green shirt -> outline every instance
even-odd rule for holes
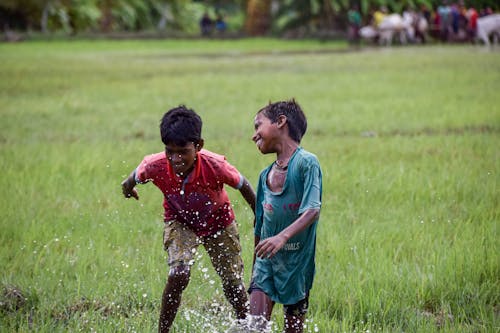
[[[348,22],[353,25],[358,26],[362,25],[361,24],[361,16],[359,12],[354,10],[349,10],[348,13]]]
[[[316,156],[299,147],[294,153],[289,162],[285,183],[281,192],[272,192],[267,186],[266,180],[272,165],[261,172],[257,190],[255,235],[263,239],[276,235],[295,221],[305,211],[309,209],[321,209],[322,177],[320,166]],[[275,256],[269,259],[257,258],[254,266],[253,283],[270,297],[275,302],[288,305],[294,304],[305,298],[312,286],[315,269],[315,263],[316,229],[318,221],[316,220],[305,230],[291,238]]]

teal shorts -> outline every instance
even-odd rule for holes
[[[270,297],[272,301],[280,304],[289,305],[295,304],[307,298],[311,286],[307,284],[306,275],[301,265],[291,265],[284,260],[280,260],[280,256],[278,252],[273,258],[269,259],[256,258],[253,270],[252,279],[252,284],[253,288],[260,290]]]

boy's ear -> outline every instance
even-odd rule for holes
[[[204,144],[204,140],[202,139],[200,139],[197,144],[195,144],[196,151],[198,152],[203,148]]]
[[[280,128],[284,126],[287,122],[287,117],[285,115],[281,115],[279,116],[278,117],[277,122],[278,128]]]

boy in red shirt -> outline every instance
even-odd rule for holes
[[[198,245],[203,244],[217,273],[221,278],[225,296],[234,308],[237,319],[244,319],[248,311],[248,302],[243,282],[243,265],[238,231],[233,210],[224,186],[226,184],[238,190],[254,212],[255,210],[255,193],[248,181],[222,156],[203,149],[204,141],[201,137],[202,120],[194,111],[182,105],[170,110],[163,116],[160,127],[162,140],[165,145],[165,152],[146,156],[136,169],[122,183],[122,191],[125,197],[139,199],[135,184],[143,184],[151,181],[164,193],[164,248],[168,253],[169,275],[163,294],[159,323],[159,332],[168,332],[174,320],[180,303],[182,291],[187,287],[190,277],[190,272]]]

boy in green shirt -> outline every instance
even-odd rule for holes
[[[255,117],[254,122],[255,131],[252,139],[262,154],[276,153],[276,161],[261,172],[258,185],[256,203],[255,248],[255,258],[250,291],[250,313],[254,322],[252,328],[264,332],[270,319],[273,307],[276,302],[284,305],[285,332],[303,332],[303,326],[308,306],[308,299],[315,271],[315,263],[316,229],[321,207],[322,175],[319,163],[316,156],[300,147],[300,141],[307,128],[307,120],[301,108],[295,100],[272,103],[260,110]]]

